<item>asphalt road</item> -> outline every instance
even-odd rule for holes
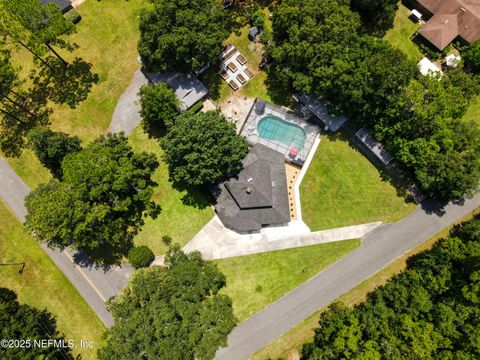
[[[380,226],[365,237],[360,247],[306,282],[242,323],[237,326],[230,335],[228,341],[228,347],[220,349],[215,359],[238,360],[247,358],[308,317],[380,270],[388,264],[470,212],[480,206],[480,193],[468,200],[461,206],[449,204],[441,211],[433,201],[426,201],[408,216],[395,223]]]
[[[112,267],[97,267],[87,262],[84,257],[79,256],[82,265],[74,263],[73,258],[78,256],[67,251],[55,251],[42,244],[42,247],[49,256],[62,271],[94,311],[103,323],[107,326],[113,325],[113,319],[110,313],[107,311],[105,301],[114,296],[128,283],[128,278],[133,269],[128,264],[121,267],[116,266]],[[3,157],[0,157],[0,197],[16,217],[23,223],[27,212],[24,203],[24,198],[31,190],[14,171]]]

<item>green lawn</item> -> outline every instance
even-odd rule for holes
[[[409,213],[416,207],[413,203],[407,203],[402,196],[398,196],[396,188],[387,181],[383,180],[380,173],[358,150],[354,148],[343,138],[342,134],[322,136],[320,144],[309,167],[300,187],[303,220],[308,224],[312,231],[379,221],[388,222],[397,220]]]
[[[410,11],[402,4],[400,4],[394,22],[394,27],[388,31],[384,39],[391,43],[392,46],[401,50],[411,59],[417,61],[421,60],[423,56],[418,47],[418,46],[411,41],[411,37],[417,30],[420,26],[420,24],[416,23],[409,19]]]
[[[83,18],[77,26],[77,33],[68,37],[80,47],[73,54],[93,64],[93,71],[99,75],[100,81],[93,88],[87,99],[74,109],[64,106],[53,106],[53,113],[51,117],[52,129],[62,131],[79,136],[83,141],[88,141],[105,132],[110,123],[114,108],[119,97],[128,86],[135,70],[139,68],[136,49],[139,36],[138,25],[138,18],[141,8],[145,6],[146,0],[117,1],[113,0],[95,1],[90,0],[82,4],[78,9]],[[30,151],[26,150],[18,159],[7,159],[13,167],[29,186],[34,187],[40,183],[48,180],[49,174],[38,162]],[[19,63],[27,67],[29,63],[24,59],[16,57]],[[63,55],[68,58],[72,56],[68,54]]]
[[[234,311],[237,318],[241,321],[251,316],[310,278],[360,245],[360,240],[350,240],[286,250],[225,259],[216,261],[221,271],[227,276],[227,286],[221,292],[230,296],[233,300]]]
[[[45,308],[56,316],[59,331],[65,335],[67,339],[73,339],[77,345],[80,340],[94,341],[94,349],[85,349],[76,352],[82,355],[82,359],[96,359],[96,350],[104,344],[100,337],[104,330],[104,326],[70,282],[56,266],[32,237],[28,234],[17,220],[7,209],[3,202],[0,202],[0,263],[6,263],[27,262],[22,276],[18,274],[18,268],[12,267],[0,267],[0,287],[5,287],[13,290],[19,295],[19,301],[41,309]]]
[[[463,117],[463,120],[468,121],[472,121],[476,122],[480,125],[480,96],[476,96],[471,102],[468,109],[467,110]]]
[[[156,255],[160,255],[165,253],[166,248],[161,240],[162,235],[170,235],[174,241],[182,245],[186,244],[213,216],[213,211],[210,206],[211,200],[208,195],[195,190],[192,205],[185,204],[191,199],[187,196],[187,191],[179,191],[173,188],[171,183],[168,179],[168,166],[161,161],[162,151],[157,140],[148,138],[139,125],[134,131],[129,138],[131,144],[135,151],[144,151],[155,153],[160,162],[160,166],[154,174],[153,178],[158,184],[154,192],[153,200],[162,206],[162,211],[157,219],[148,218],[140,233],[134,241],[138,244],[148,245]]]

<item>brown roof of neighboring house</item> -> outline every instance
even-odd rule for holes
[[[419,29],[419,33],[432,44],[440,50],[442,50],[452,41],[458,36],[470,43],[480,39],[480,0],[417,0],[418,3],[433,14],[429,21]]]

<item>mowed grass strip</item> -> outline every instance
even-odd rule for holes
[[[18,295],[20,302],[42,309],[46,309],[56,316],[59,331],[65,335],[66,339],[73,339],[78,345],[80,340],[93,341],[94,348],[76,349],[74,353],[82,355],[82,359],[96,359],[96,350],[104,344],[100,337],[104,330],[104,326],[93,311],[69,281],[38,244],[24,229],[22,225],[9,211],[4,203],[0,201],[0,263],[16,263],[25,262],[26,266],[22,275],[18,273],[20,267],[0,266],[0,287],[5,287],[15,291]]]
[[[415,209],[415,205],[407,201],[397,193],[397,189],[387,180],[382,179],[382,175],[373,164],[345,139],[343,135],[339,134],[321,136],[321,141],[300,187],[303,219],[313,231],[380,221],[385,222],[391,222],[399,219]]]
[[[251,316],[304,282],[322,270],[350,252],[360,245],[360,240],[354,239],[344,241],[258,254],[219,260],[215,261],[220,269],[225,275],[227,279],[227,287],[220,291],[233,299],[234,313],[241,322]]]
[[[135,243],[139,245],[147,245],[157,255],[165,254],[166,248],[161,239],[163,235],[170,235],[174,242],[178,243],[183,246],[213,217],[213,211],[210,205],[212,201],[209,195],[203,191],[196,189],[192,192],[193,196],[191,198],[187,191],[175,189],[169,180],[168,173],[168,167],[162,160],[162,151],[157,140],[148,137],[143,130],[141,126],[138,126],[129,137],[130,144],[136,152],[144,151],[155,154],[160,164],[153,177],[154,181],[158,184],[154,191],[153,200],[162,207],[162,211],[156,219],[147,218],[141,231],[135,239]]]

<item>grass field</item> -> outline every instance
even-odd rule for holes
[[[227,276],[227,287],[221,291],[233,298],[234,313],[241,322],[310,278],[360,245],[360,240],[350,240],[273,252],[225,259],[216,261],[220,270]]]
[[[96,350],[103,345],[101,337],[104,330],[104,326],[73,286],[31,236],[27,234],[23,227],[7,209],[3,202],[0,202],[0,263],[8,263],[25,262],[26,266],[22,275],[18,274],[19,267],[0,267],[0,287],[5,287],[14,290],[18,295],[19,301],[41,309],[45,308],[56,316],[59,331],[65,335],[67,339],[73,339],[77,345],[80,340],[94,341],[94,349],[84,349],[76,354],[82,354],[82,359],[96,359]]]
[[[474,217],[480,210],[478,209],[464,217],[451,226],[435,235],[390,264],[386,267],[348,292],[335,300],[340,301],[349,306],[353,306],[365,300],[368,294],[378,287],[383,285],[395,275],[406,269],[406,262],[408,258],[432,247],[438,240],[446,237],[455,224],[467,221]],[[253,360],[277,359],[296,359],[299,351],[303,343],[311,341],[314,335],[313,329],[317,327],[320,314],[326,309],[322,309],[314,314],[268,345],[256,353],[249,359]]]
[[[382,175],[358,150],[354,148],[343,138],[342,134],[322,136],[320,144],[309,167],[300,187],[303,219],[312,231],[379,221],[388,222],[397,220],[415,209],[414,203],[407,203],[403,197],[397,194],[396,188],[387,181],[382,179]]]
[[[213,211],[210,205],[211,201],[208,195],[199,191],[193,192],[194,198],[189,198],[186,191],[179,191],[173,188],[171,183],[168,179],[168,168],[166,164],[161,161],[162,152],[157,140],[148,138],[139,125],[134,131],[129,138],[131,144],[135,151],[147,151],[155,154],[160,161],[160,165],[152,178],[159,184],[154,191],[153,200],[162,206],[162,213],[155,219],[148,218],[140,233],[134,241],[138,244],[143,244],[149,246],[155,254],[159,255],[164,254],[166,248],[161,240],[162,235],[170,235],[174,241],[182,245],[186,244],[213,216]],[[187,204],[190,199],[192,200],[192,205]]]
[[[68,38],[80,47],[73,54],[93,64],[92,71],[98,74],[100,79],[99,83],[93,87],[87,99],[74,109],[64,106],[53,105],[53,113],[51,117],[51,128],[71,134],[78,135],[83,141],[88,141],[105,132],[110,122],[116,102],[129,83],[132,75],[139,66],[136,49],[139,36],[138,25],[138,18],[141,8],[147,4],[145,0],[118,1],[114,0],[94,1],[88,0],[77,9],[83,18],[77,25],[77,32]],[[49,173],[43,169],[31,151],[27,150],[17,159],[7,159],[14,169],[24,180],[29,186],[34,187],[39,183],[48,181]],[[29,60],[16,57],[19,63],[28,68]],[[67,58],[73,56],[69,54],[62,54]]]
[[[420,26],[420,24],[416,23],[409,19],[410,11],[402,4],[400,4],[394,22],[394,27],[388,31],[384,38],[394,47],[401,50],[412,60],[417,61],[421,60],[423,56],[417,45],[412,42],[410,38],[417,30]]]

